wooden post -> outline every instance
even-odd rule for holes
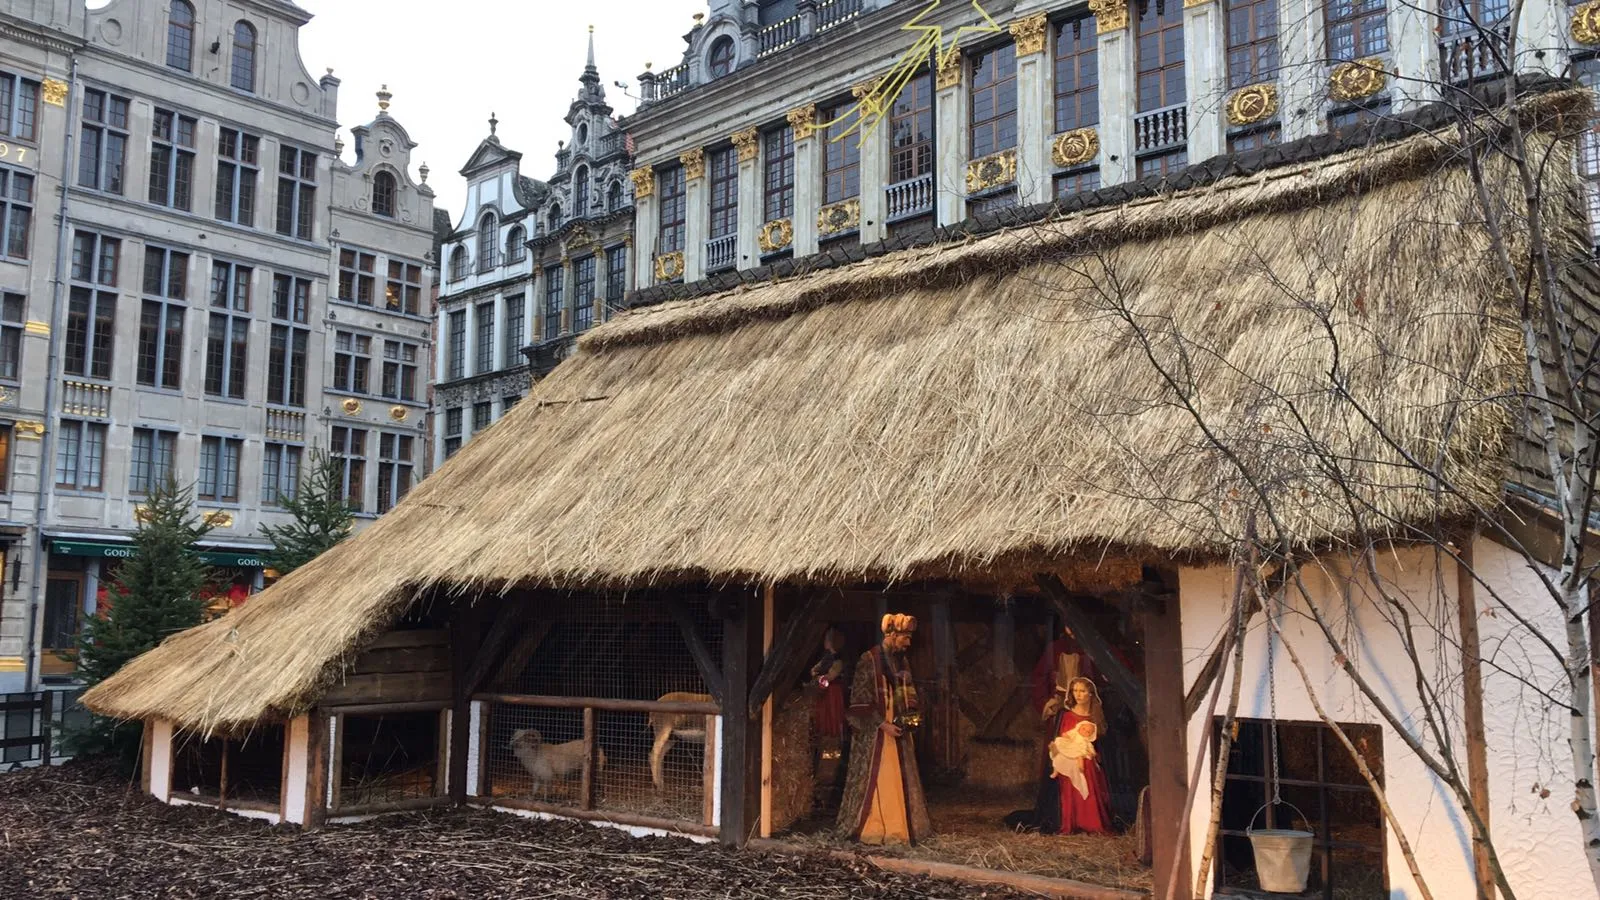
[[[140,774],[142,791],[146,794],[152,794],[154,734],[154,727],[155,719],[145,719],[142,724],[141,745]]]
[[[329,720],[328,713],[314,709],[308,716],[308,740],[304,822],[303,827],[306,831],[316,830],[325,823],[327,811]]]
[[[226,805],[229,785],[229,763],[231,740],[222,737],[222,750],[218,798],[218,809],[226,809]]]
[[[584,757],[581,773],[580,796],[580,809],[591,811],[594,807],[594,780],[596,713],[593,707],[585,707],[582,712],[583,742]]]
[[[335,713],[329,720],[332,733],[331,746],[327,777],[330,791],[327,806],[328,811],[335,813],[339,811],[343,804],[342,790],[343,786],[343,747],[346,730],[345,715]]]
[[[768,695],[761,699],[761,746],[763,750],[760,755],[760,814],[759,837],[770,838],[773,809],[772,800],[772,737],[774,701],[769,689]],[[771,653],[774,633],[775,605],[774,589],[767,585],[763,590],[762,658],[765,663]]]
[[[722,765],[720,841],[724,846],[743,847],[755,830],[760,811],[760,739],[750,711],[751,686],[761,657],[762,617],[761,602],[752,599],[727,604],[724,621],[723,662],[724,695],[722,705]]]
[[[703,754],[703,804],[702,817],[704,825],[711,826],[715,824],[716,782],[716,762],[717,756],[713,748],[717,747],[717,738],[718,716],[708,714],[705,718],[706,735]]]
[[[1174,871],[1181,896],[1190,896],[1187,884],[1192,878],[1187,842],[1180,842],[1179,834],[1188,795],[1188,762],[1183,669],[1184,659],[1179,596],[1167,595],[1164,603],[1152,602],[1144,610],[1146,731],[1148,746],[1150,797],[1149,827],[1153,846],[1154,897],[1170,896],[1166,882]]]
[[[1475,594],[1475,576],[1471,570],[1475,532],[1468,532],[1460,540],[1459,559],[1456,566],[1458,611],[1462,657],[1463,707],[1470,795],[1477,813],[1487,829],[1490,822],[1489,788],[1480,643]],[[1482,900],[1494,900],[1495,882],[1489,863],[1487,848],[1481,841],[1473,839],[1473,854],[1478,897]]]
[[[481,608],[475,605],[466,608],[458,604],[450,620],[450,648],[451,696],[447,783],[449,798],[458,807],[466,803],[467,757],[470,745],[470,698],[477,685],[473,682],[486,678],[494,662],[493,656],[510,641],[511,633],[523,619],[524,611],[503,605],[487,647],[480,647],[478,626],[481,618]]]

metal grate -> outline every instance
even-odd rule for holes
[[[335,727],[336,766],[331,807],[336,813],[430,800],[443,794],[442,749],[443,714],[435,710],[372,714],[348,714],[337,716]]]

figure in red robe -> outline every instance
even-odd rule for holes
[[[1048,832],[1044,825],[1054,824],[1054,833],[1068,834],[1076,832],[1105,833],[1110,831],[1109,786],[1098,761],[1094,743],[1104,731],[1106,723],[1101,702],[1093,682],[1084,676],[1070,681],[1071,703],[1062,703],[1057,715],[1056,738],[1049,743],[1050,780],[1055,782],[1059,808],[1059,822],[1042,822],[1040,830]]]

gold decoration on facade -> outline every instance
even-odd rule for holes
[[[767,222],[762,225],[758,237],[758,243],[762,253],[774,253],[788,248],[793,240],[793,228],[791,220],[786,218]]]
[[[48,337],[51,332],[50,326],[47,322],[36,320],[30,320],[25,323],[24,328],[25,333]]]
[[[1096,130],[1090,127],[1066,132],[1056,136],[1052,146],[1052,159],[1056,166],[1064,168],[1085,164],[1094,159],[1099,151],[1099,142]]]
[[[1575,42],[1585,45],[1593,45],[1600,44],[1600,0],[1589,0],[1589,2],[1582,3],[1573,10],[1570,26],[1570,33]]]
[[[213,510],[205,513],[204,518],[205,523],[213,527],[220,528],[229,528],[233,526],[234,522],[234,517],[231,512],[224,510]]]
[[[797,141],[808,138],[817,130],[817,108],[815,104],[807,105],[787,112],[787,119],[793,130],[793,138]]]
[[[1009,27],[1009,31],[1014,40],[1016,55],[1020,57],[1044,52],[1046,40],[1047,14],[1041,13],[1013,22]]]
[[[1342,101],[1357,100],[1372,96],[1385,88],[1387,76],[1382,67],[1384,61],[1377,57],[1370,57],[1340,64],[1332,69],[1329,78],[1329,92],[1332,99]]]
[[[756,160],[759,148],[758,138],[759,134],[758,130],[754,127],[734,133],[731,138],[737,153],[738,162],[747,162]]]
[[[40,92],[45,103],[64,108],[68,90],[68,83],[59,80],[47,78],[41,82]]]
[[[649,197],[654,194],[655,186],[654,170],[649,167],[642,167],[630,171],[629,176],[633,185],[633,195],[636,200]]]
[[[685,268],[684,257],[681,251],[659,255],[655,259],[655,277],[658,282],[667,282],[681,277],[684,273]]]
[[[1241,88],[1229,97],[1226,107],[1227,118],[1230,125],[1241,126],[1250,125],[1265,121],[1277,114],[1279,104],[1277,86],[1272,83],[1261,83]]]
[[[1089,0],[1089,7],[1096,19],[1097,34],[1105,34],[1126,29],[1129,22],[1128,0]]]
[[[13,432],[19,439],[38,440],[42,439],[45,431],[44,423],[39,421],[18,421],[13,424]]]
[[[969,194],[978,193],[989,189],[1014,183],[1016,179],[1017,157],[1015,149],[1010,149],[969,162],[966,171],[966,189]]]
[[[344,413],[348,415],[355,415],[361,412],[362,408],[361,402],[354,398],[347,398],[341,403],[341,407]]]
[[[14,395],[4,386],[0,384],[0,404],[4,404],[8,403],[14,399]]]
[[[860,219],[860,198],[854,198],[823,207],[818,213],[818,231],[821,236],[830,236],[858,228]]]
[[[936,80],[936,87],[940,90],[959,87],[962,83],[963,63],[963,58],[959,50],[954,50],[950,54],[941,58]]]
[[[1199,7],[1214,2],[1214,0],[1183,0],[1183,6],[1185,9]]]
[[[395,405],[390,408],[389,412],[390,418],[396,421],[403,421],[408,417],[409,411],[405,406]]]
[[[680,154],[679,160],[684,168],[686,180],[694,180],[704,177],[706,170],[705,154],[703,148],[695,148]]]

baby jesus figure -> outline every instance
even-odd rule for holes
[[[1093,759],[1096,755],[1094,743],[1098,736],[1098,729],[1093,721],[1082,720],[1053,740],[1050,745],[1050,754],[1054,771],[1057,776],[1070,782],[1081,797],[1087,799],[1090,794],[1090,786],[1084,772],[1084,759]]]

